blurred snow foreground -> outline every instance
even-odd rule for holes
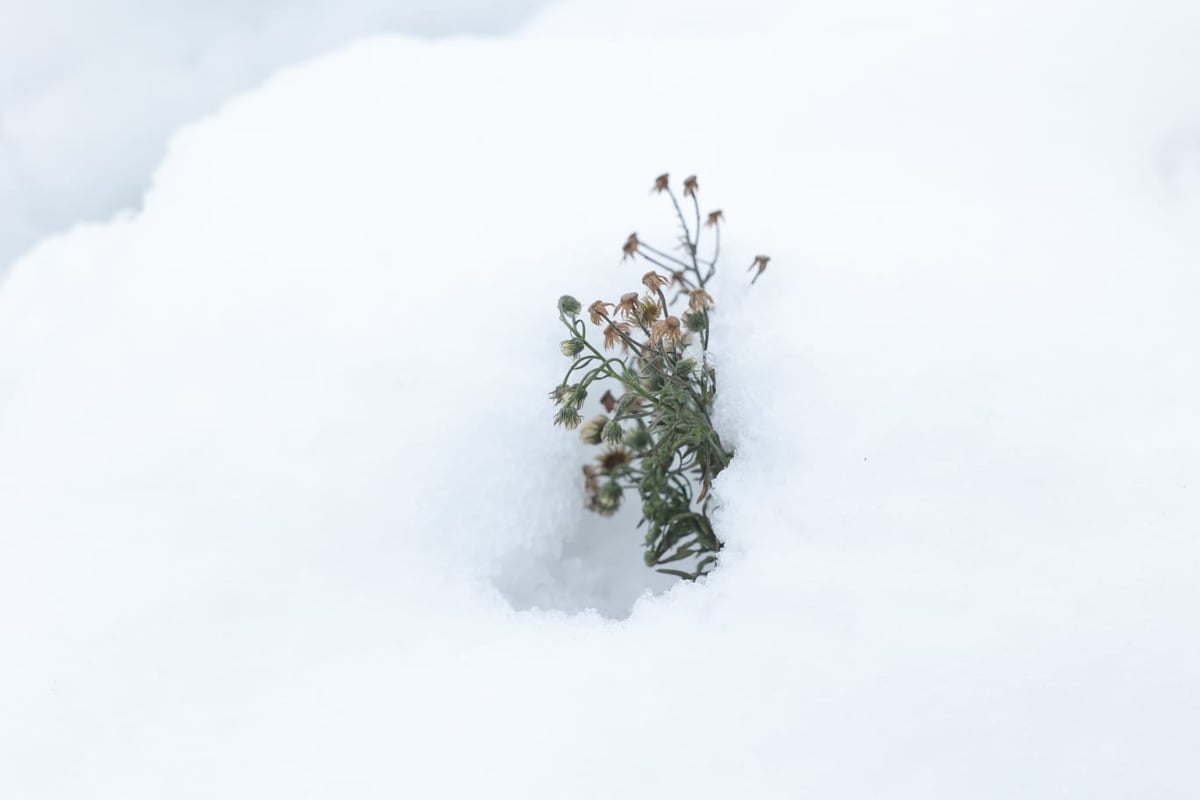
[[[596,24],[626,13],[612,3],[566,7],[509,42],[374,40],[286,73],[176,137],[140,213],[47,242],[15,265],[0,294],[0,795],[13,798],[776,797],[1194,797],[1200,788],[1198,527],[1200,520],[1200,326],[1197,14],[1182,4],[998,4],[995,8],[848,6],[822,17],[754,6],[726,33],[717,11],[688,4],[706,22],[686,36],[655,37],[677,17],[671,5],[642,4],[633,34]],[[718,423],[739,451],[717,485],[723,564],[704,585],[654,584],[629,525],[584,517],[574,438],[550,427],[546,392],[560,376],[555,298],[610,299],[633,279],[618,252],[629,230],[669,233],[669,211],[648,185],[662,171],[699,173],[703,202],[728,214],[715,340],[722,383]],[[762,249],[773,267],[751,291],[743,268]]]

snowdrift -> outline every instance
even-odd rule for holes
[[[835,13],[756,6],[748,27],[701,5],[687,35],[660,36],[676,6],[655,4],[631,33],[592,24],[598,5],[555,11],[521,38],[503,41],[375,39],[285,73],[176,136],[140,212],[48,241],[15,265],[0,291],[0,794],[19,798],[748,797],[1192,797],[1200,785],[1196,560],[1200,481],[1200,327],[1197,12],[1181,4],[1006,4],[991,8],[849,6]],[[646,190],[661,171],[699,174],[703,203],[727,213],[714,342],[723,386],[717,421],[739,452],[717,484],[723,565],[703,586],[658,582],[640,565],[637,536],[626,523],[589,518],[581,504],[578,442],[552,426],[546,393],[560,375],[555,298],[613,298],[638,278],[619,256],[630,229],[659,240],[670,234],[669,208]],[[771,268],[752,290],[743,271],[758,251],[772,254]]]

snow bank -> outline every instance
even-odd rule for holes
[[[281,66],[337,48],[366,33],[403,31],[426,36],[510,31],[545,0],[441,0],[397,3],[386,0],[250,0],[42,0],[36,4],[0,0],[0,276],[13,259],[39,239],[83,220],[107,219],[120,209],[135,206],[162,155],[170,133],[180,125],[215,111],[227,96],[254,87]]]
[[[588,6],[545,19],[524,38],[504,42],[375,40],[285,74],[176,137],[139,214],[49,242],[18,263],[0,293],[0,790],[10,797],[870,797],[1192,797],[1200,784],[1196,562],[1200,458],[1198,326],[1197,14],[1183,5],[1005,5],[994,7],[762,12],[767,32],[720,35],[719,11],[699,6],[708,35],[661,40],[595,30]],[[711,580],[629,603],[647,585],[630,529],[586,519],[577,484],[578,444],[550,426],[545,392],[558,379],[556,296],[614,297],[637,278],[617,252],[628,231],[670,230],[662,200],[645,192],[660,171],[699,172],[704,201],[729,215],[719,302],[720,423],[739,450],[717,487],[728,554]],[[752,291],[741,271],[757,251],[772,254],[771,269]]]

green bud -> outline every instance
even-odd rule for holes
[[[565,340],[560,343],[560,349],[563,355],[568,357],[575,358],[584,350],[584,342],[580,339],[576,337],[571,339]]]
[[[575,384],[566,388],[563,394],[562,402],[566,405],[577,408],[583,403],[586,398],[587,394],[586,390],[579,384]]]
[[[597,505],[597,510],[602,514],[606,516],[612,515],[619,508],[622,495],[622,490],[619,484],[615,481],[610,480],[603,484],[596,499]]]
[[[611,444],[616,444],[621,442],[625,433],[620,425],[614,420],[609,421],[605,424],[602,432],[602,436],[605,441]]]
[[[568,430],[574,430],[581,423],[581,418],[577,410],[571,406],[563,406],[557,413],[554,418],[554,424],[561,425]]]
[[[630,431],[624,435],[626,445],[638,452],[646,450],[652,443],[652,438],[649,433],[643,428],[639,427]]]
[[[559,385],[548,394],[549,398],[557,404],[563,401],[567,388],[565,385]]]
[[[558,304],[558,308],[561,314],[574,318],[582,309],[581,303],[575,298],[569,295],[564,295],[559,298]]]
[[[683,314],[683,323],[688,330],[695,332],[699,332],[703,330],[707,327],[707,315],[701,311],[691,311]]]
[[[676,373],[683,377],[689,376],[695,369],[697,365],[696,361],[692,359],[685,359],[680,361],[676,365]]]

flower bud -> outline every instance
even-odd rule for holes
[[[624,437],[626,444],[635,451],[640,452],[646,450],[652,443],[652,439],[649,433],[643,428],[638,427],[629,432]]]
[[[602,436],[605,441],[611,444],[616,444],[621,442],[624,432],[620,424],[613,420],[606,423],[602,432]]]
[[[565,388],[561,401],[563,404],[577,409],[583,403],[586,398],[587,394],[586,390],[579,384],[575,384]]]
[[[580,438],[586,444],[599,445],[602,440],[602,433],[608,421],[607,415],[599,415],[587,421],[580,429]]]
[[[564,295],[559,298],[558,304],[558,308],[561,314],[574,318],[582,309],[581,303],[575,298],[569,295]]]
[[[572,430],[579,426],[581,418],[577,410],[571,406],[565,406],[557,412],[554,418],[554,424],[561,425],[568,430]]]
[[[567,357],[574,358],[578,356],[584,349],[584,342],[577,337],[571,339],[565,340],[560,343],[560,349],[563,355]]]

